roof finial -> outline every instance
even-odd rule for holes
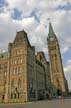
[[[48,22],[50,23],[50,18],[48,18]]]
[[[50,21],[50,18],[48,18],[48,21]]]

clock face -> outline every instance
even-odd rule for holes
[[[50,41],[53,41],[55,39],[52,37],[51,36]]]

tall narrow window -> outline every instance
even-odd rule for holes
[[[21,67],[18,67],[18,74],[20,74],[22,70]]]
[[[18,83],[18,88],[21,88],[21,80],[19,78]]]
[[[16,75],[17,73],[17,67],[14,67],[13,70],[13,75]]]
[[[19,58],[18,60],[18,64],[22,63],[22,58]]]
[[[13,72],[12,72],[14,76],[15,74],[15,68],[13,68]]]
[[[4,74],[4,78],[8,77],[7,76],[7,72],[5,70]]]
[[[14,80],[12,80],[11,84],[11,88],[14,88]]]
[[[15,74],[16,76],[18,69],[17,71],[17,66],[15,69]]]

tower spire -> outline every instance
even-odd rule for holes
[[[55,34],[51,23],[49,21],[49,32],[47,40],[48,44],[48,52],[49,58],[50,68],[51,82],[53,86],[53,94],[56,94],[58,96],[59,95],[58,92],[59,91],[63,94],[67,94],[68,90],[67,85],[67,83],[65,83],[66,81],[63,70],[62,61],[61,56],[60,49],[59,45],[58,40]]]
[[[48,36],[51,37],[55,37],[55,35],[51,22],[49,22],[49,32]]]

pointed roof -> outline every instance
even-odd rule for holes
[[[56,37],[51,23],[50,21],[49,26],[49,32],[48,36],[51,37]]]
[[[19,43],[28,42],[26,43],[30,44],[27,36],[27,34],[24,30],[22,31],[17,32],[16,36],[14,40],[14,43],[18,44]]]
[[[43,51],[39,51],[38,53],[37,51],[37,60],[39,56],[39,61],[41,62],[42,61],[47,62],[45,55]]]

